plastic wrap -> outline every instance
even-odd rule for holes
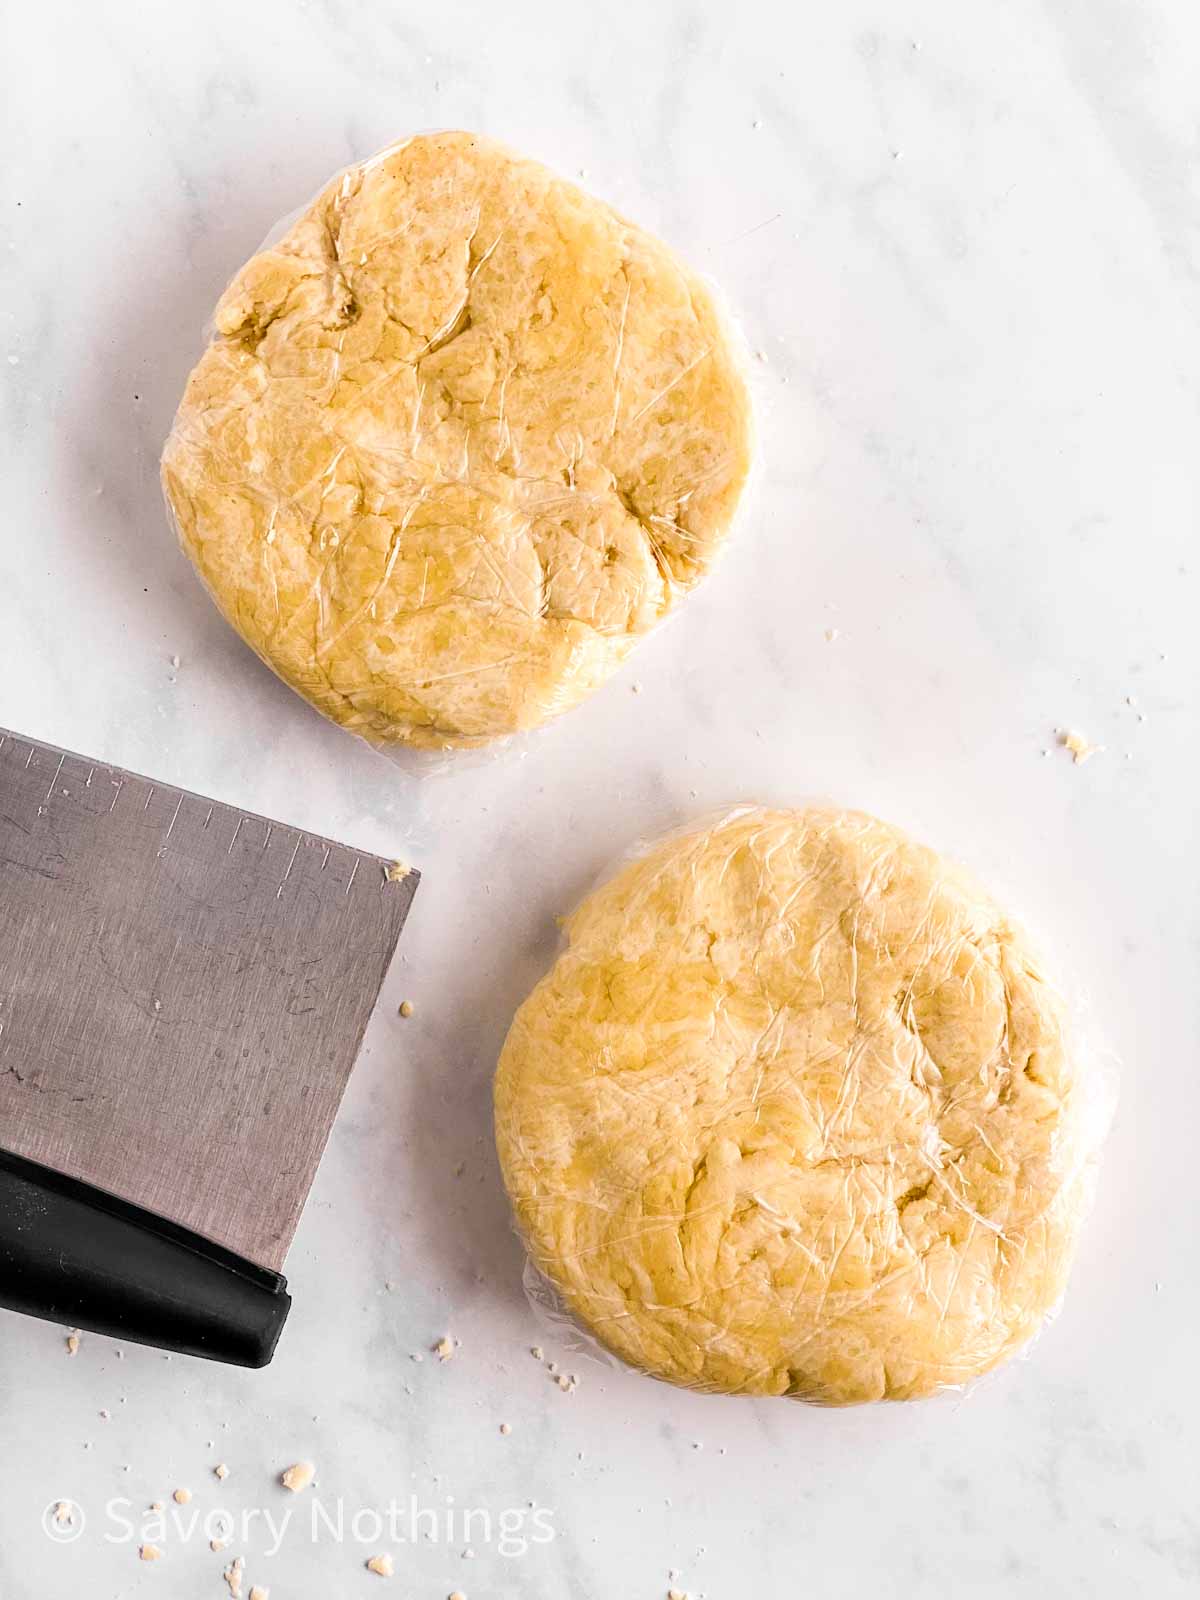
[[[1061,1298],[1112,1100],[1110,1074],[1096,1069],[1023,931],[963,872],[885,823],[856,812],[739,810],[661,844],[625,866],[565,920],[566,949],[517,1013],[496,1070],[496,1135],[504,1177],[535,1274],[526,1280],[537,1308],[554,1297],[615,1356],[660,1378],[704,1391],[790,1396],[827,1405],[919,1397],[962,1386],[1028,1342]]]
[[[728,531],[749,468],[752,419],[739,349],[707,285],[660,243],[578,188],[484,138],[452,132],[416,136],[337,176],[296,220],[240,270],[218,303],[212,340],[190,378],[163,456],[163,486],[181,541],[226,617],[269,666],[328,716],[381,747],[470,748],[537,725],[584,699],[706,573]]]

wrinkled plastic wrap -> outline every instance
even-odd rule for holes
[[[530,1299],[543,1310],[555,1301],[610,1352],[659,1378],[698,1389],[839,1404],[920,1397],[963,1385],[1025,1345],[1059,1303],[1112,1103],[1111,1072],[1095,1068],[1023,931],[965,873],[888,825],[858,812],[740,809],[703,828],[670,838],[625,866],[565,920],[566,949],[517,1013],[497,1067],[494,1116],[501,1167],[531,1264]]]
[[[468,748],[535,726],[583,700],[707,572],[728,530],[750,465],[751,414],[739,349],[706,284],[659,242],[577,187],[486,139],[452,132],[418,135],[335,177],[306,211],[239,271],[217,305],[212,339],[190,378],[162,459],[163,486],[180,539],[227,619],[268,665],[326,715],[381,747]]]

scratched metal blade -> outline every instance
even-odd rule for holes
[[[384,860],[0,730],[0,1147],[126,1198],[278,1271],[283,1262],[415,889],[417,873],[389,884]]]

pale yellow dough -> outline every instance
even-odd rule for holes
[[[701,831],[667,841],[595,892],[566,922],[568,948],[517,1013],[499,1063],[495,1088],[496,1135],[505,1180],[532,1259],[573,1313],[621,1358],[665,1380],[706,1390],[789,1396],[829,1404],[922,1397],[985,1372],[1030,1338],[1062,1294],[1091,1164],[1081,1079],[1064,1034],[1063,1010],[1018,927],[962,872],[888,825],[860,813],[744,809]]]
[[[184,545],[228,620],[273,669],[328,716],[378,744],[466,747],[529,728],[581,701],[708,570],[729,527],[751,458],[749,401],[733,343],[703,282],[658,241],[573,185],[483,137],[454,132],[415,137],[336,178],[284,236],[245,265],[218,303],[215,336],[191,376],[163,457],[163,483]]]

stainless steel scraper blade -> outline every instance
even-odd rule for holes
[[[275,1271],[281,1267],[416,886],[416,872],[389,882],[388,861],[0,730],[0,1148],[116,1195]]]

